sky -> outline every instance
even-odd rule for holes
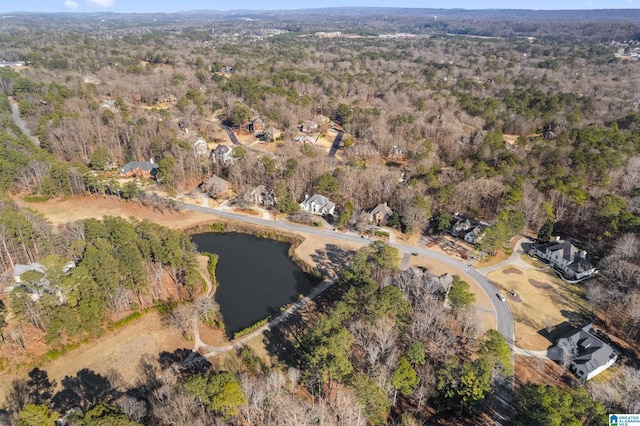
[[[639,8],[640,0],[477,0],[449,0],[445,2],[440,0],[326,0],[319,2],[304,2],[289,0],[238,0],[232,1],[210,0],[20,0],[16,1],[0,0],[0,13],[23,11],[28,12],[91,12],[106,11],[123,13],[172,12],[205,9],[226,11],[225,10],[251,9],[258,10],[293,9],[328,7],[355,7],[359,6],[380,7],[458,8],[469,9],[535,9],[539,10],[578,9],[604,9]]]

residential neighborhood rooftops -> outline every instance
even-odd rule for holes
[[[123,166],[121,170],[120,169],[120,174],[126,174],[131,173],[138,170],[149,172],[158,168],[158,165],[151,161],[131,161]]]
[[[558,240],[559,239],[544,243],[535,246],[539,251],[559,252],[564,259],[571,262],[577,252],[578,254],[578,249],[572,244],[568,241]]]
[[[597,271],[593,264],[587,259],[587,252],[576,247],[569,241],[558,238],[548,242],[533,244],[532,249],[532,253],[545,260],[548,261],[561,270],[568,278],[578,280],[590,277],[596,274]]]
[[[333,214],[335,210],[335,204],[326,197],[319,194],[314,195],[306,198],[299,206],[304,210],[312,213],[321,214]]]
[[[38,263],[32,263],[27,265],[25,264],[16,264],[14,268],[13,275],[14,279],[18,282],[20,281],[20,276],[28,271],[36,271],[42,273],[46,273],[46,268],[42,264]]]
[[[573,352],[572,359],[572,365],[578,374],[583,370],[584,379],[589,379],[613,363],[618,354],[612,347],[604,342],[595,335],[595,331],[592,324],[588,324],[584,326],[576,328],[560,337],[556,346],[567,345]]]
[[[379,204],[373,208],[369,211],[369,214],[374,215],[378,213],[380,213],[384,215],[389,215],[393,214],[392,210],[389,208],[386,202]]]

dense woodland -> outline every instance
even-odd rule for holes
[[[135,181],[122,184],[115,178],[118,167],[129,161],[153,159],[159,164],[159,186],[170,193],[186,193],[214,173],[230,181],[238,194],[261,183],[275,191],[279,211],[293,214],[306,194],[320,193],[337,202],[337,227],[358,227],[364,210],[386,201],[395,213],[388,224],[408,233],[445,233],[456,211],[492,223],[478,250],[492,255],[518,233],[570,235],[599,259],[600,276],[587,284],[593,311],[623,339],[636,339],[640,325],[640,62],[615,59],[619,46],[635,46],[640,27],[634,20],[570,21],[471,19],[467,15],[434,20],[432,16],[351,16],[311,20],[287,14],[254,20],[198,19],[198,15],[163,17],[96,17],[20,15],[0,21],[0,48],[4,60],[26,61],[20,69],[0,68],[0,190],[35,200],[98,193],[159,205],[162,200],[149,198]],[[145,423],[332,424],[386,423],[413,424],[443,416],[482,414],[493,386],[511,371],[492,357],[504,342],[494,334],[477,332],[463,281],[457,279],[447,287],[428,274],[421,278],[399,272],[386,246],[355,254],[341,276],[339,289],[308,325],[288,324],[273,340],[282,364],[271,370],[246,351],[234,368],[212,365],[179,374],[153,389],[121,390],[114,381],[106,394],[85,403],[77,424]],[[42,218],[3,200],[0,218],[0,270],[9,275],[15,264],[38,261],[47,266],[47,276],[28,274],[25,286],[0,301],[0,327],[8,309],[43,332],[51,346],[98,333],[107,322],[132,309],[150,306],[163,298],[157,286],[163,272],[169,274],[180,297],[190,298],[201,284],[195,273],[193,251],[187,237],[148,223],[109,218],[53,229]],[[564,391],[530,385],[516,401],[522,412],[521,424],[549,423],[575,415],[584,424],[599,424],[605,409],[580,390]],[[233,163],[214,165],[192,147],[197,138],[220,143],[220,122],[241,127],[257,116],[283,132],[274,155],[237,147]],[[8,401],[7,418],[22,418],[22,424],[43,424],[71,407],[50,395],[36,398],[27,381]],[[302,123],[321,114],[346,133],[337,158],[318,148],[292,143]],[[619,388],[594,385],[587,390],[610,411],[637,411],[638,399],[624,399],[629,389],[639,389],[638,371],[626,366]],[[167,359],[141,367],[141,383],[155,382]],[[12,114],[12,101],[39,146],[19,128]],[[570,399],[580,406],[551,408],[549,401]],[[321,38],[316,31],[341,31],[345,37]],[[69,275],[56,274],[69,259],[76,264]],[[18,348],[21,335],[13,333],[1,339]],[[41,292],[43,279],[63,293]],[[379,37],[403,32],[415,37]],[[43,293],[36,302],[24,292]]]

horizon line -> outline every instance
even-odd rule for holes
[[[395,6],[331,6],[327,7],[315,7],[283,9],[284,8],[272,9],[255,9],[251,8],[239,9],[196,9],[169,11],[156,11],[134,12],[103,10],[97,10],[79,11],[75,10],[41,11],[16,10],[12,11],[0,11],[4,18],[11,14],[18,14],[22,15],[31,14],[65,14],[72,15],[95,14],[134,14],[138,15],[153,14],[179,14],[203,12],[226,13],[251,13],[262,12],[266,13],[283,12],[293,12],[353,9],[351,10],[366,9],[393,10],[413,10],[456,11],[472,12],[479,11],[520,11],[543,12],[574,12],[613,11],[622,11],[627,10],[640,11],[639,8],[628,7],[590,8],[579,8],[573,9],[569,8],[557,9],[508,8],[473,8],[473,9],[457,7],[447,8],[425,7]]]

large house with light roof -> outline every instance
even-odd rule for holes
[[[531,251],[537,256],[547,261],[562,272],[567,279],[576,280],[582,280],[594,276],[598,271],[592,263],[587,260],[587,252],[579,249],[570,242],[557,237],[552,241],[543,243],[533,244]]]

